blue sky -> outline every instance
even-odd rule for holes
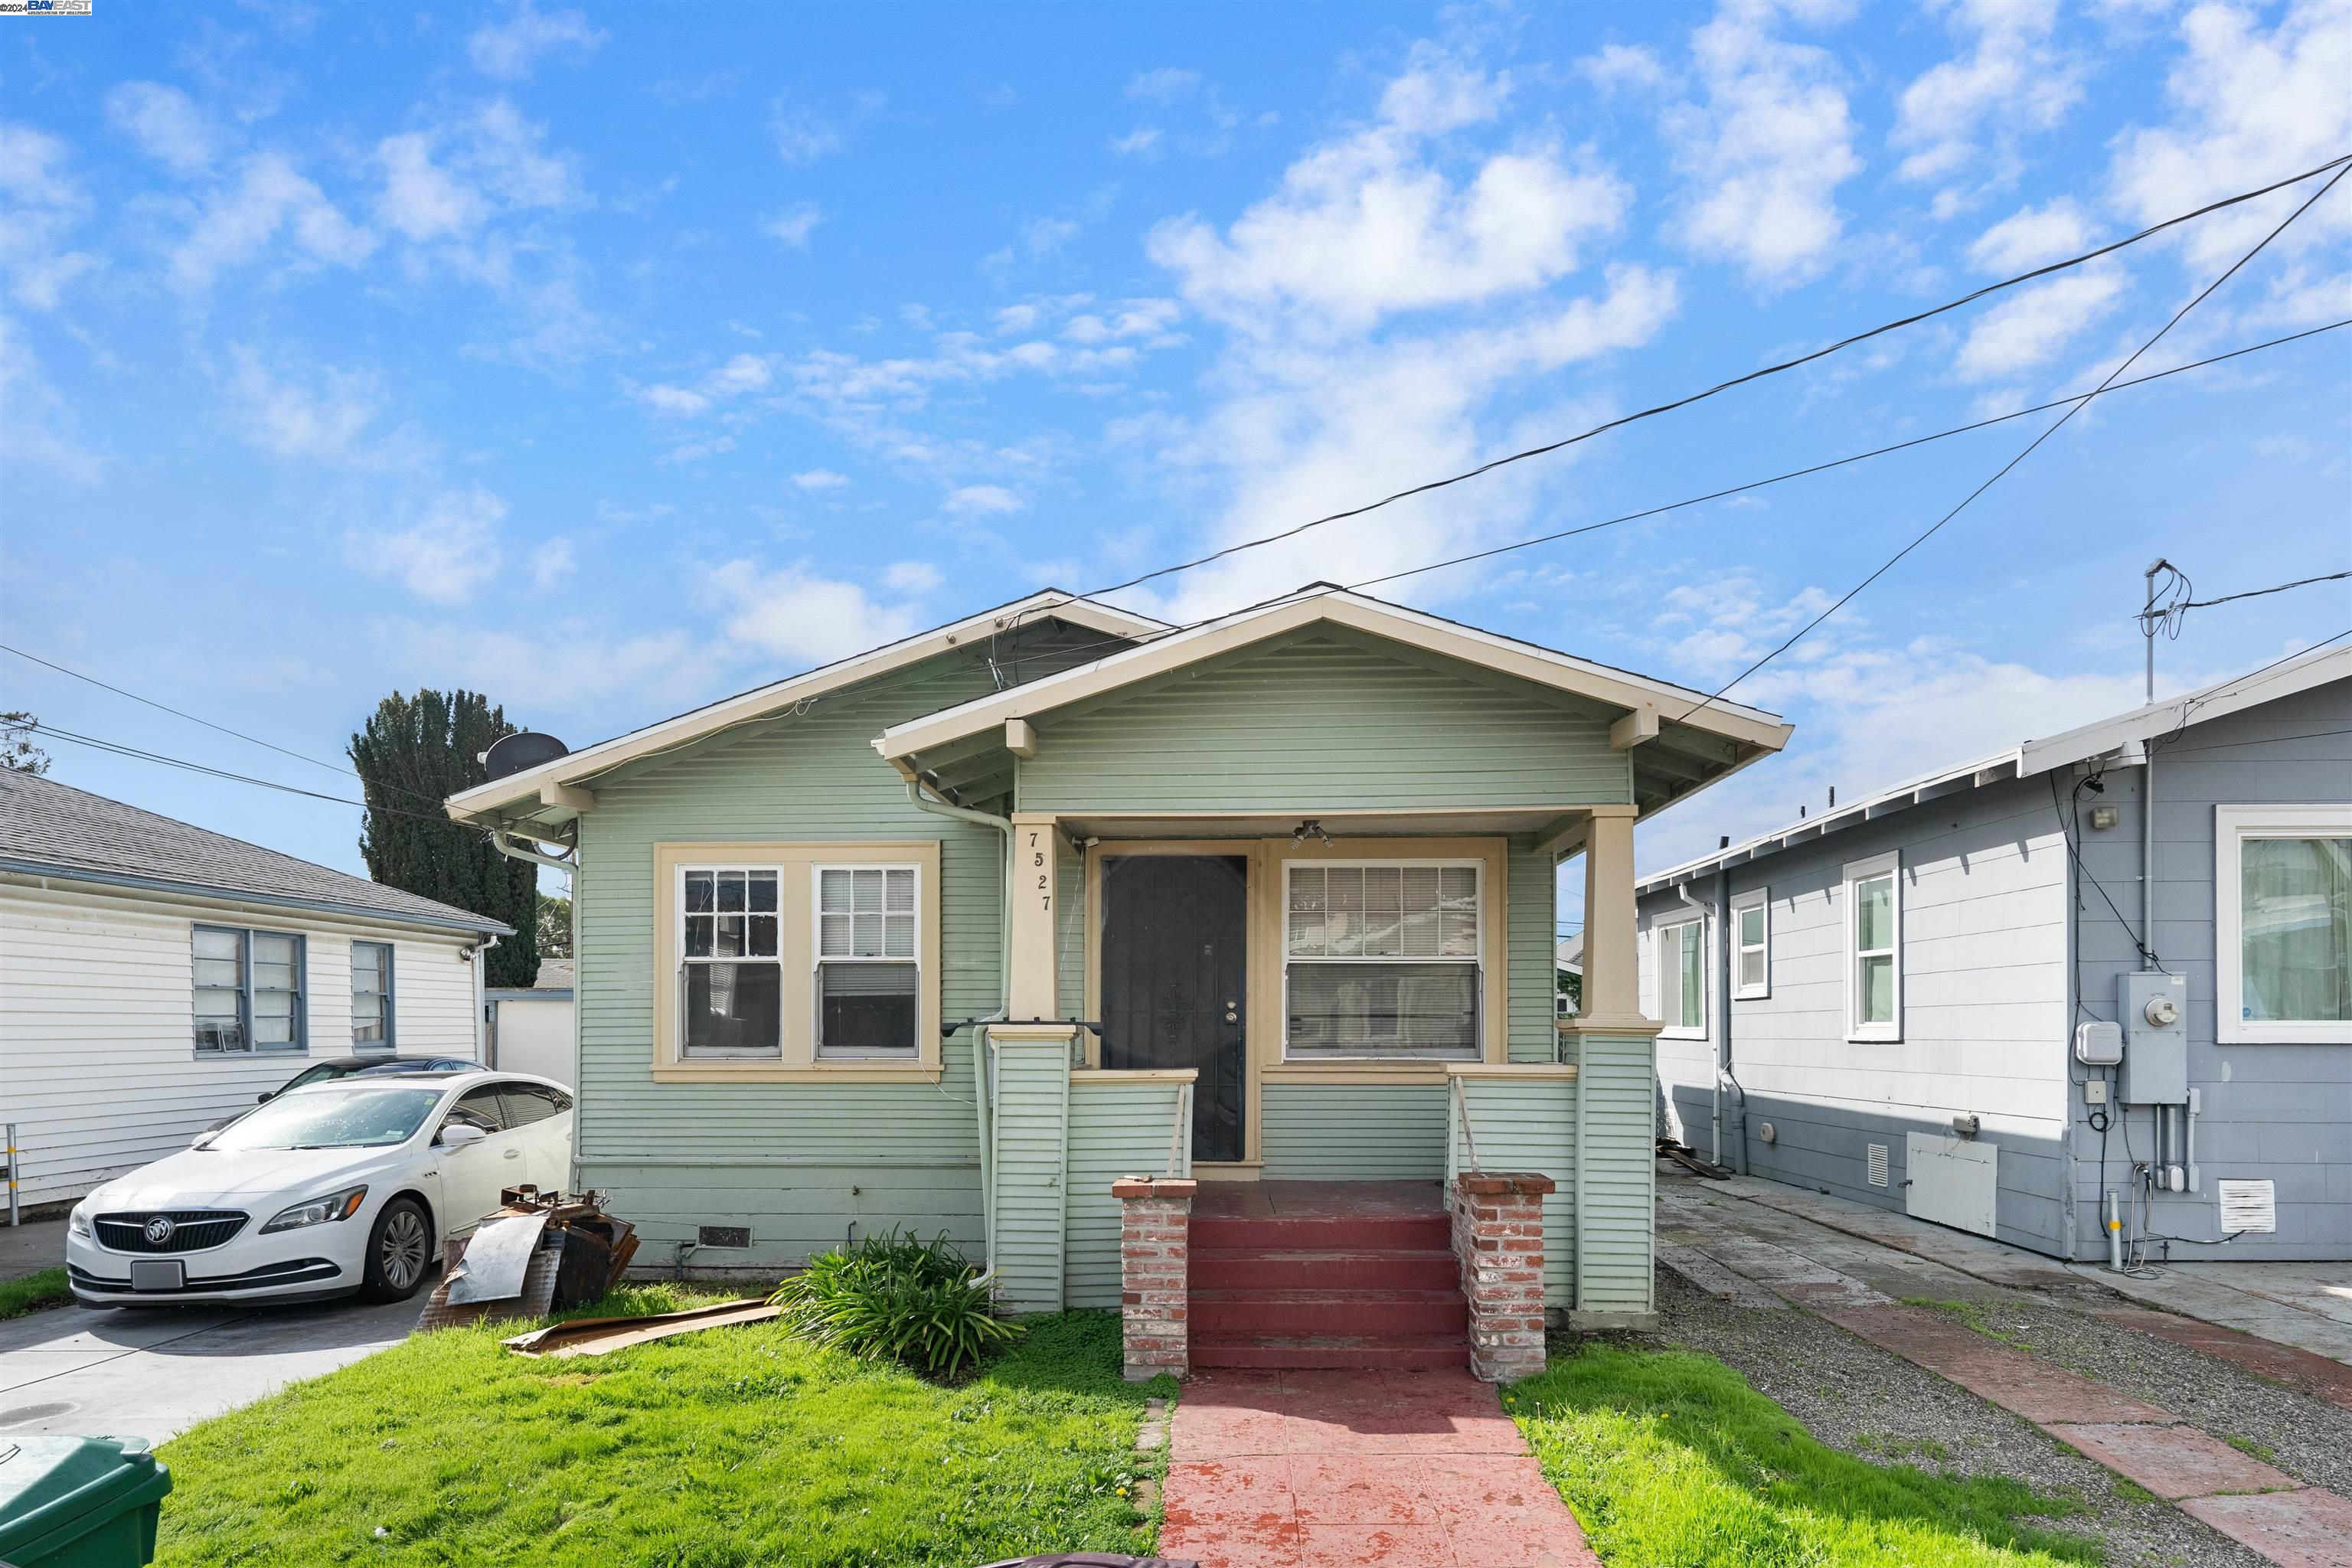
[[[1767,4],[1549,6],[146,7],[100,0],[96,17],[0,26],[2,579],[7,642],[171,704],[329,760],[384,691],[464,683],[578,744],[1053,583],[1080,591],[1581,428],[2352,150],[2352,5]],[[1645,867],[1771,824],[1835,784],[1852,793],[2137,701],[2139,571],[2162,553],[2215,594],[2352,565],[2352,331],[2123,393],[2086,412],[1930,543],[1738,694],[1797,721],[1791,750],[1644,828]],[[1684,413],[1127,596],[1187,618],[1326,577],[1349,581],[1662,502],[2089,387],[2287,210],[2281,195]],[[1717,684],[1853,584],[2030,440],[2046,415],[1790,485],[1378,590],[1496,629],[1704,688]],[[2352,314],[2352,181],[2346,182],[2143,363],[2158,369]],[[357,814],[53,742],[58,778],[354,870]],[[69,729],[338,794],[344,780],[0,656],[0,701]],[[2352,583],[2196,613],[2159,657],[2168,687],[2222,677],[2352,627]]]

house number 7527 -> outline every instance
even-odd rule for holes
[[[1033,868],[1036,869],[1036,884],[1041,901],[1041,910],[1050,915],[1052,909],[1052,893],[1050,874],[1045,869],[1046,858],[1040,845],[1040,834],[1033,829],[1029,835]]]

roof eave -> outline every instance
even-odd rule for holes
[[[450,917],[386,910],[341,900],[310,899],[172,879],[148,877],[0,856],[0,872],[44,879],[204,898],[231,902],[331,914],[342,918],[431,930],[455,931],[503,937],[515,934],[515,928],[499,921],[455,910]]]

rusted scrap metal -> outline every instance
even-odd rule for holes
[[[748,1299],[686,1310],[645,1316],[572,1320],[509,1338],[502,1342],[509,1349],[523,1355],[560,1357],[599,1355],[633,1345],[706,1329],[767,1321],[776,1318],[782,1309],[760,1299]]]
[[[632,1225],[604,1213],[598,1194],[544,1193],[533,1184],[504,1189],[500,1210],[485,1219],[467,1240],[444,1243],[444,1278],[434,1291],[418,1324],[421,1331],[484,1321],[539,1317],[598,1299],[617,1285],[638,1245]]]

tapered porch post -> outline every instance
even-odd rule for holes
[[[1641,1024],[1636,946],[1633,833],[1635,806],[1594,806],[1586,842],[1583,982],[1578,1018],[1589,1021]]]

